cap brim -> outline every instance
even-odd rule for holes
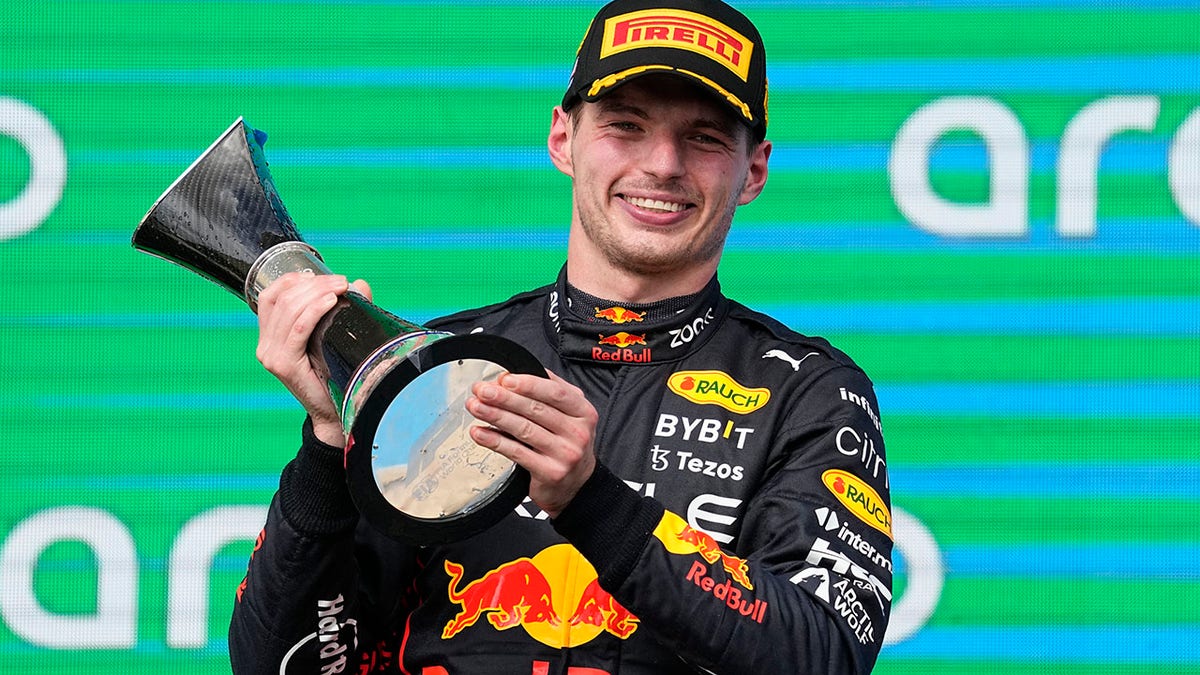
[[[713,80],[688,70],[663,64],[650,64],[632,67],[594,80],[586,90],[582,88],[577,94],[579,99],[590,102],[595,102],[619,86],[635,79],[648,75],[663,74],[681,77],[699,85],[719,101],[729,107],[740,120],[752,129],[760,127],[762,122],[754,118],[750,106]]]

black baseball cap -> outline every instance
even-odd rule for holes
[[[749,126],[756,141],[764,139],[767,122],[767,88],[764,44],[755,26],[739,11],[719,0],[614,0],[601,9],[591,23],[580,46],[562,106],[566,111],[581,101],[596,101],[617,86],[642,75],[658,73],[676,74],[700,83],[733,109],[737,117]]]

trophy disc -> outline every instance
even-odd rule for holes
[[[455,335],[425,344],[402,359],[373,385],[371,394],[355,416],[346,453],[347,478],[358,509],[367,521],[388,536],[422,546],[462,539],[490,527],[515,508],[528,494],[529,476],[526,470],[499,454],[476,444],[469,436],[469,427],[481,424],[464,407],[473,382],[494,380],[505,372],[546,376],[545,370],[528,351],[513,342],[489,334]]]

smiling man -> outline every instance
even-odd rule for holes
[[[558,169],[573,178],[574,200],[568,251],[568,280],[610,300],[632,303],[649,302],[700,291],[715,273],[736,208],[756,198],[766,182],[770,143],[755,140],[749,127],[732,118],[728,110],[696,84],[677,75],[651,73],[631,80],[592,104],[574,106],[569,113],[556,109],[549,138],[549,152]]]
[[[259,360],[294,393],[309,415],[297,457],[285,469],[231,622],[230,656],[236,673],[396,672],[429,675],[480,673],[599,675],[658,673],[865,673],[874,666],[891,608],[892,542],[886,459],[872,382],[844,353],[724,297],[716,278],[721,254],[737,209],[759,197],[768,175],[766,55],[759,33],[745,16],[717,0],[617,0],[602,8],[585,33],[563,103],[553,113],[547,148],[554,165],[571,180],[573,198],[566,263],[554,284],[427,324],[451,332],[485,331],[513,339],[534,353],[552,374],[550,379],[511,374],[474,386],[465,408],[480,424],[470,430],[475,442],[525,467],[531,475],[529,499],[492,528],[462,541],[420,549],[387,539],[358,518],[344,478],[342,428],[323,381],[313,370],[305,348],[314,324],[351,285],[340,276],[286,275],[261,294]]]

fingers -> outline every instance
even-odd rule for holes
[[[488,427],[473,426],[469,432],[475,442],[500,454],[526,469],[530,476],[529,495],[533,502],[552,518],[557,517],[571,501],[594,471],[596,464],[593,443],[598,414],[580,389],[551,373],[548,379],[535,376],[504,373],[494,382],[476,382],[466,404],[468,412]]]
[[[473,396],[467,400],[467,409],[476,419],[490,426],[484,427],[473,427],[470,431],[472,438],[479,444],[497,452],[537,474],[552,472],[554,462],[545,458],[558,456],[565,451],[554,447],[558,441],[548,427],[560,426],[546,414],[544,405],[506,392],[498,383],[477,383],[472,390]],[[544,449],[540,453],[532,448]]]
[[[518,440],[533,446],[549,445],[557,439],[576,445],[590,444],[592,431],[595,427],[597,415],[593,407],[578,388],[553,375],[548,379],[535,376],[505,373],[493,383],[485,382],[477,383],[473,388],[476,404],[489,418],[484,420]]]
[[[476,442],[505,456],[529,470],[536,483],[554,483],[565,481],[576,488],[580,478],[589,475],[594,462],[592,444],[597,418],[595,410],[578,388],[557,377],[545,378],[507,373],[493,382],[476,383],[472,390],[473,396],[467,401],[467,409],[477,419],[490,427],[473,427],[470,434]]]
[[[363,296],[368,300],[372,300],[372,289],[366,280],[358,279],[351,284],[351,288]]]
[[[308,350],[309,339],[321,318],[337,303],[338,297],[350,288],[345,278],[335,275],[314,275],[310,273],[289,273],[272,282],[258,297],[259,339],[255,354],[263,366],[289,390],[311,417],[318,437],[333,445],[338,445],[342,434],[337,408],[322,377],[314,369]]]
[[[348,289],[346,278],[338,275],[314,275],[310,273],[290,273],[282,276],[267,287],[259,297],[259,345],[256,355],[266,368],[277,375],[276,369],[288,370],[306,353],[308,340],[318,321],[336,304],[338,297]]]

